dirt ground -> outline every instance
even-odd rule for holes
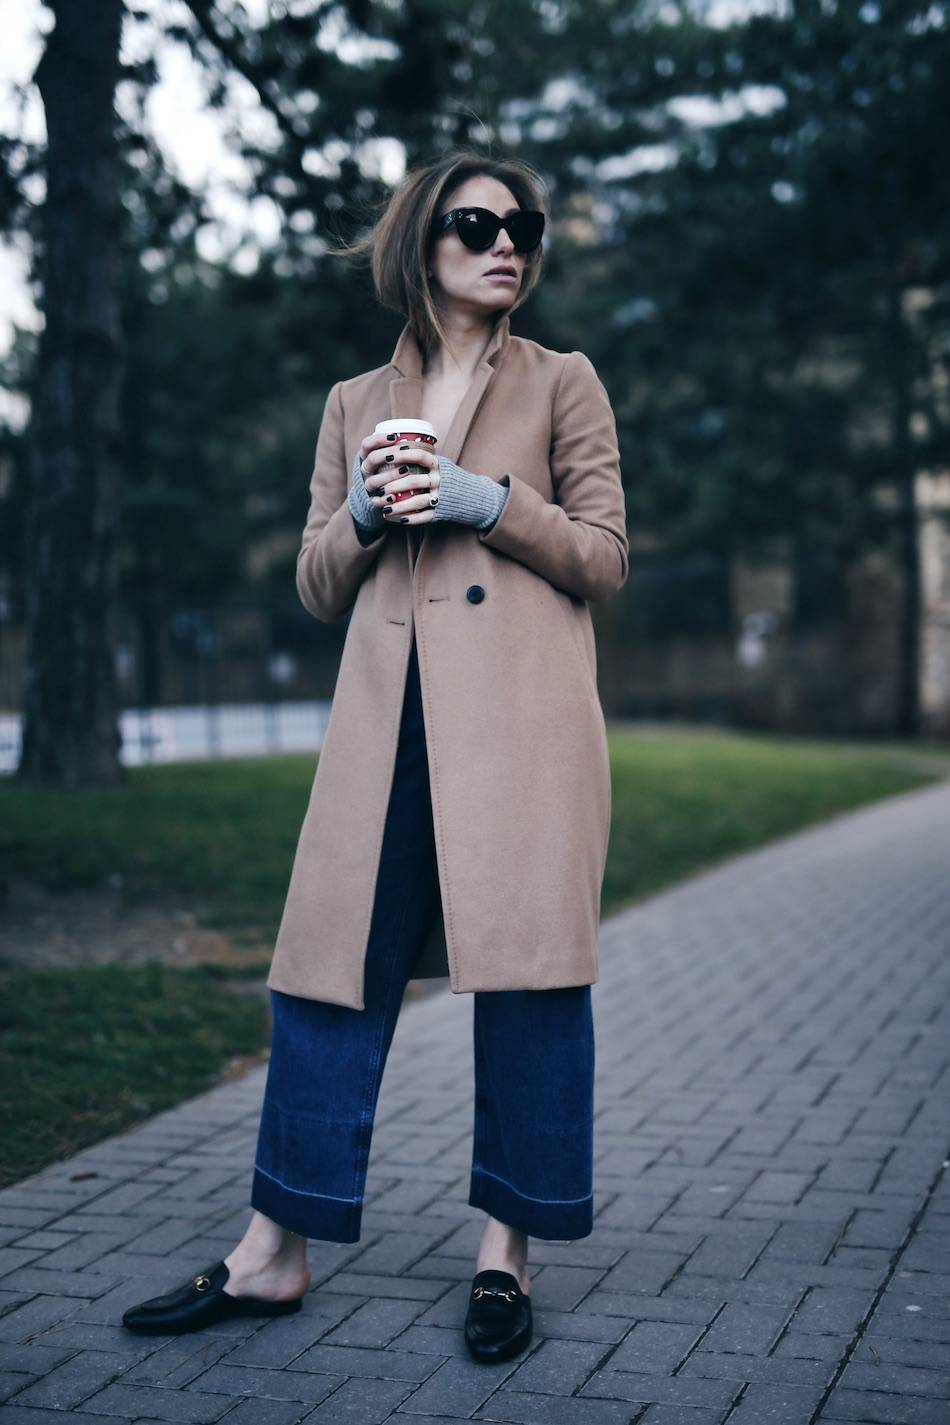
[[[194,904],[167,897],[153,903],[125,905],[120,888],[54,893],[27,881],[7,881],[0,903],[0,962],[34,969],[112,963],[134,965],[156,960],[174,966],[213,964],[243,969],[250,965],[267,966],[273,950],[273,939],[245,931],[238,937],[199,925],[199,913]],[[410,981],[405,999],[419,998],[446,984],[445,980]],[[234,977],[232,987],[266,995],[263,967],[260,976]]]
[[[104,889],[55,893],[25,881],[8,882],[0,908],[0,959],[31,968],[111,963],[139,964],[155,960],[174,965],[209,963],[242,966],[268,959],[274,946],[262,940],[239,946],[224,932],[199,927],[195,906],[165,898],[159,902],[126,906],[120,890]]]

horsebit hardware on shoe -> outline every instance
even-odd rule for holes
[[[476,1287],[472,1294],[473,1299],[477,1299],[485,1295],[494,1295],[504,1297],[507,1301],[512,1301],[516,1299],[516,1294],[514,1289],[503,1290],[496,1288],[492,1288]]]

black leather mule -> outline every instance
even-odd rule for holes
[[[224,1319],[249,1316],[279,1316],[293,1313],[300,1309],[302,1298],[281,1302],[246,1296],[240,1297],[228,1294],[223,1288],[231,1273],[222,1259],[166,1294],[145,1301],[126,1310],[122,1318],[124,1327],[141,1334],[162,1334],[192,1332]]]
[[[530,1342],[533,1331],[531,1297],[522,1291],[515,1275],[498,1269],[484,1269],[474,1275],[464,1328],[464,1338],[470,1354],[475,1360],[489,1362],[504,1361],[524,1350]]]

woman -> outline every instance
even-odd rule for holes
[[[447,974],[452,992],[474,994],[475,1126],[469,1203],[487,1214],[464,1325],[465,1342],[475,1360],[503,1360],[526,1348],[532,1333],[527,1237],[572,1240],[592,1232],[593,1029],[589,986],[596,981],[599,905],[610,820],[610,774],[589,603],[617,592],[628,575],[628,549],[615,422],[604,387],[583,352],[559,353],[509,333],[509,316],[539,281],[544,213],[539,179],[525,164],[460,151],[407,175],[369,236],[345,251],[371,251],[376,295],[408,318],[389,364],[335,384],[326,401],[311,482],[311,504],[297,565],[297,589],[306,608],[323,622],[351,614],[327,731],[298,845],[270,974],[273,1034],[246,1235],[229,1255],[171,1293],[129,1310],[123,1322],[138,1331],[191,1330],[227,1315],[274,1315],[296,1310],[309,1286],[306,1240],[359,1241],[366,1165],[381,1076],[408,978]],[[402,416],[431,421],[440,440],[429,449],[374,434],[377,423]]]

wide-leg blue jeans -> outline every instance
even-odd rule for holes
[[[252,1186],[251,1205],[284,1227],[307,1237],[343,1242],[359,1241],[365,1180],[375,1111],[384,1067],[412,964],[440,902],[417,651],[412,643],[395,768],[384,833],[366,960],[364,1010],[271,991],[273,1034]],[[474,1126],[469,1203],[512,1227],[540,1238],[574,1241],[592,1232],[592,1184],[594,1041],[590,985],[548,989],[473,992]]]

